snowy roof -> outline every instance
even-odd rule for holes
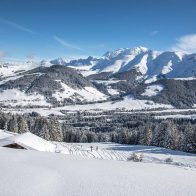
[[[13,136],[14,135],[16,134],[13,133],[8,131],[2,130],[0,128],[0,139],[1,139]]]
[[[54,152],[55,150],[55,145],[50,142],[43,139],[29,132],[26,132],[26,133],[15,135],[8,137],[6,137],[2,139],[0,139],[0,146],[5,146],[16,143],[25,148],[31,150],[45,151]]]

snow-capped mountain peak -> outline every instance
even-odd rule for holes
[[[121,56],[128,55],[138,54],[143,52],[147,52],[148,50],[147,48],[140,46],[138,47],[134,47],[133,49],[127,48],[120,48],[116,50],[112,51],[110,51],[106,52],[103,56],[103,58],[109,59],[114,58]]]
[[[150,78],[161,75],[165,75],[167,77],[189,77],[193,76],[193,73],[196,73],[196,64],[194,58],[196,58],[196,54],[185,54],[181,52],[160,52],[151,50],[141,46],[140,47],[130,48],[122,48],[109,52],[105,53],[102,58],[98,60],[96,64],[91,69],[98,72],[110,72],[115,73],[127,71],[133,69],[135,69],[143,75],[143,78]]]

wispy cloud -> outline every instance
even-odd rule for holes
[[[171,50],[176,51],[178,51],[188,53],[196,53],[196,33],[194,34],[185,35],[177,39],[177,43],[174,44],[171,48]]]
[[[6,57],[7,55],[8,54],[4,51],[0,51],[0,58]]]
[[[68,49],[84,51],[84,49],[83,49],[78,46],[74,44],[69,43],[64,40],[61,38],[57,36],[53,36],[53,39],[63,46]]]
[[[28,33],[35,34],[35,32],[28,28],[26,28],[26,27],[19,24],[3,18],[0,18],[0,22],[5,24],[9,26],[17,29]]]
[[[158,30],[155,30],[151,32],[150,35],[153,36],[157,35],[159,32]]]

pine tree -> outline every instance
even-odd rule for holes
[[[18,126],[17,119],[16,115],[12,115],[8,121],[7,124],[7,130],[13,132],[18,133]]]
[[[48,133],[50,136],[50,140],[62,142],[63,140],[63,136],[61,127],[59,123],[56,119],[50,119],[49,123],[48,124],[48,130],[49,128],[48,132],[50,133]]]
[[[165,135],[163,147],[175,150],[176,148],[177,150],[179,138],[179,134],[177,130],[176,125],[172,122],[168,122],[167,126],[165,127],[166,131],[166,134]]]
[[[24,117],[20,116],[19,115],[17,119],[18,127],[18,133],[23,133],[29,131],[28,125],[26,119],[25,121]]]

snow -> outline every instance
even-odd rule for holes
[[[99,72],[115,72],[121,71],[124,69],[128,70],[128,69],[132,68],[132,66],[128,66],[128,68],[126,68],[126,65],[130,64],[128,63],[134,60],[136,56],[144,53],[148,51],[148,49],[143,47],[136,47],[132,49],[126,48],[121,48],[116,50],[112,52],[107,52],[93,68],[92,66],[92,70],[99,70]]]
[[[147,73],[148,69],[147,65],[147,61],[148,55],[146,55],[148,54],[144,55],[142,59],[139,63],[135,65],[135,69],[136,67],[140,72],[140,73],[144,74],[143,75]]]
[[[5,136],[6,132],[2,133],[0,131],[0,138],[3,138],[1,139],[0,140],[0,146],[5,146],[7,145],[16,143],[22,146],[27,149],[32,150],[44,151],[53,152],[55,151],[55,145],[50,142],[43,139],[29,132],[26,132],[26,133],[9,136],[10,135]]]
[[[127,158],[133,153],[135,153],[139,155],[143,154],[143,163],[151,163],[166,164],[165,159],[169,157],[174,160],[169,164],[171,165],[175,165],[182,166],[186,168],[188,167],[194,169],[196,169],[196,155],[194,154],[178,151],[176,151],[159,147],[152,146],[136,145],[129,145],[106,142],[98,143],[76,143],[54,142],[56,146],[56,150],[60,153],[65,154],[69,154],[77,156],[81,156],[87,158],[92,158],[104,160],[127,161]],[[93,147],[91,152],[91,146]]]
[[[110,87],[107,88],[109,94],[112,95],[118,95],[119,93],[120,92],[116,89],[114,89]]]
[[[107,85],[116,83],[124,81],[127,81],[125,80],[118,80],[114,79],[111,79],[107,80],[90,80],[97,83],[106,84]]]
[[[18,61],[14,62],[0,62],[0,73],[1,77],[5,78],[6,77],[11,77],[16,75],[16,72],[20,72],[21,74],[23,72],[34,68],[40,66],[40,64],[36,62],[32,62],[28,61],[30,62],[21,61]]]
[[[172,66],[173,70],[167,74],[167,77],[170,78],[183,78],[195,76],[196,70],[196,65],[195,67],[196,61],[196,54],[192,54],[188,55],[184,55],[181,61],[180,61]]]
[[[21,105],[19,106],[36,105],[40,105],[49,106],[50,104],[46,102],[45,97],[41,95],[36,93],[26,94],[23,92],[17,89],[8,89],[6,90],[0,91],[0,103],[4,103],[2,104],[7,105],[11,104],[12,106]]]
[[[98,72],[98,70],[80,70],[80,73],[85,77],[86,77],[93,74],[97,74]]]
[[[117,109],[136,110],[144,110],[142,109],[148,110],[164,108],[166,112],[171,112],[175,110],[171,105],[156,103],[152,101],[146,100],[142,100],[134,99],[128,96],[126,96],[123,100],[117,101],[109,101],[100,103],[96,103],[81,105],[80,104],[68,105],[60,107],[48,108],[49,107],[39,108],[8,108],[1,110],[4,112],[19,113],[17,114],[31,113],[34,111],[38,112],[39,114],[43,116],[47,116],[51,114],[59,115],[63,115],[60,110],[75,111],[79,111],[79,110],[83,111],[88,110],[88,111],[99,110],[113,110]],[[157,111],[149,111],[150,112],[163,112],[163,110],[159,110]],[[148,111],[145,111],[144,113],[148,113]],[[179,111],[185,111],[183,110],[176,110]],[[168,110],[171,109],[173,110]]]
[[[146,79],[144,83],[147,84],[157,81],[157,75],[155,75],[151,77],[147,79]]]
[[[173,114],[171,115],[157,116],[155,116],[155,118],[160,119],[166,119],[175,118],[180,119],[178,118],[189,119],[196,119],[196,114],[189,115],[177,114]]]
[[[183,58],[184,55],[185,57],[185,53],[184,52],[176,51],[175,52],[175,53],[179,58],[181,61]]]
[[[22,75],[16,75],[18,76],[14,76],[8,77],[5,79],[1,81],[0,80],[0,85],[1,85],[9,81],[15,80],[20,78],[24,76]]]
[[[56,91],[52,96],[56,98],[58,101],[62,101],[66,98],[70,98],[75,99],[77,98],[81,100],[94,101],[102,100],[106,100],[107,98],[107,96],[96,89],[92,87],[85,87],[82,89],[74,89],[65,84],[61,82],[60,83],[63,88],[63,91]]]
[[[175,80],[196,80],[196,77],[187,77],[185,78],[172,78]]]
[[[161,85],[152,85],[148,86],[145,90],[145,92],[140,95],[144,96],[149,96],[149,97],[158,95],[163,89],[163,86]]]
[[[195,68],[195,61],[196,57],[195,54],[187,55],[182,53],[176,52],[163,52],[153,51],[146,48],[140,47],[135,48],[131,49],[130,48],[118,49],[112,52],[108,52],[93,66],[91,70],[95,70],[99,72],[111,72],[115,73],[125,71],[132,69],[138,69],[142,74],[144,78],[149,79],[155,81],[157,80],[156,76],[162,74],[166,75],[167,78],[177,78],[189,77],[193,76],[196,71]]]
[[[6,77],[6,78],[1,81],[0,80],[0,85],[4,84],[9,81],[13,81],[23,77],[24,75],[22,74],[18,74],[20,75],[10,76]],[[44,73],[34,73],[30,74],[24,74],[26,75],[24,76],[31,75],[39,75],[40,76]]]
[[[161,74],[166,74],[173,70],[172,67],[172,61],[170,60],[168,64],[164,66],[161,72]]]
[[[9,196],[15,195],[18,196],[26,195],[33,196],[45,195],[49,196],[58,195],[79,195],[93,196],[104,195],[114,195],[112,196],[127,195],[147,196],[156,195],[176,195],[180,196],[189,195],[191,196],[196,194],[195,184],[196,182],[196,155],[194,154],[171,150],[163,148],[151,146],[133,145],[125,145],[113,143],[78,143],[48,142],[28,132],[23,134],[13,134],[0,129],[0,144],[4,144],[17,143],[31,150],[20,150],[0,147],[0,157],[3,157],[0,162],[1,173],[0,178],[0,195]],[[127,159],[133,152],[139,155],[143,155],[143,162],[137,162],[127,161]],[[170,163],[166,163],[166,158],[170,158],[174,161]],[[57,153],[47,153],[49,152],[59,152]],[[37,152],[39,151],[48,151],[46,152]],[[91,145],[93,148],[91,152]]]
[[[80,71],[89,71],[92,67],[94,65],[83,65],[79,66],[66,66],[72,68],[73,68]]]
[[[6,131],[0,129],[0,140],[5,138],[10,137],[14,135],[14,133]]]
[[[97,109],[106,110],[112,110],[120,108],[124,108],[128,110],[135,110],[159,108],[174,108],[170,105],[156,103],[152,101],[142,100],[134,99],[129,96],[125,96],[123,100],[119,101],[113,101],[115,102],[109,101],[101,103],[97,103],[81,105],[69,105],[61,107],[55,108],[53,109],[58,111],[63,110],[68,110],[72,111],[81,110],[93,110]]]
[[[91,196],[97,196],[101,195],[110,196],[117,196],[122,195],[127,196],[131,195],[142,196],[144,195],[149,196],[156,195],[163,196],[167,195],[180,196],[186,196],[184,195],[194,196],[196,192],[195,186],[196,182],[196,170],[192,168],[167,164],[148,163],[144,162],[140,163],[120,161],[102,160],[88,158],[77,156],[51,153],[32,151],[11,149],[5,148],[0,148],[0,157],[3,157],[0,162],[1,173],[0,178],[0,195],[7,196],[15,195],[16,196],[39,196],[44,195],[51,196],[56,195],[60,196],[67,195],[82,196],[80,195]],[[179,154],[179,156],[186,160],[192,158],[194,161],[195,156],[188,154]],[[154,153],[160,154],[165,153],[158,148]],[[115,146],[112,147],[121,147],[121,145]],[[151,146],[145,150],[149,149],[150,153]],[[126,147],[122,150],[126,150]],[[153,151],[151,153],[153,156]]]

